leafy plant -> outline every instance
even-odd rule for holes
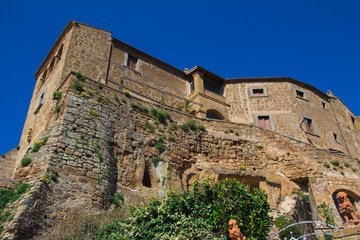
[[[59,104],[55,106],[55,108],[54,112],[58,114],[59,113],[60,113],[62,106],[62,104]]]
[[[62,92],[53,92],[53,100],[57,100],[57,101],[61,100],[62,96]]]
[[[127,97],[130,97],[130,92],[126,91],[124,91],[124,95]]]
[[[169,114],[166,112],[159,110],[155,108],[151,108],[150,111],[151,115],[153,115],[159,122],[164,123],[167,118],[170,118]]]
[[[155,167],[157,166],[160,161],[164,161],[163,160],[161,157],[155,156],[156,157],[152,157],[151,159]]]
[[[340,166],[340,163],[337,161],[331,161],[330,163],[335,166]]]
[[[80,81],[75,80],[73,86],[73,87],[75,90],[80,92],[84,90],[83,89],[84,85],[79,82]]]
[[[161,153],[165,151],[166,149],[166,148],[163,143],[164,142],[160,142],[160,141],[156,143],[155,146],[159,151]]]
[[[334,225],[334,222],[335,223],[333,214],[329,206],[329,205],[324,202],[317,206],[318,210],[321,215],[325,220],[325,223],[329,224]]]
[[[259,145],[258,146],[254,146],[259,149],[263,149],[263,146]]]
[[[152,133],[154,132],[154,127],[147,121],[146,120],[145,124],[148,130]]]
[[[26,166],[30,165],[31,161],[32,161],[30,157],[26,157],[22,159],[21,162],[22,167],[26,167]]]
[[[174,141],[172,142],[176,141],[175,138],[176,137],[170,136],[168,138],[169,141]]]
[[[52,173],[50,175],[50,179],[55,182],[57,182],[57,180],[59,176],[58,172],[56,171],[52,171]]]
[[[298,225],[291,227],[283,231],[279,234],[280,239],[285,239],[285,236],[288,240],[289,239],[293,236],[294,237],[296,238],[301,236],[302,235],[300,229]],[[295,221],[290,215],[286,214],[287,215],[283,215],[275,219],[274,224],[280,229],[281,229],[288,226],[289,225],[295,223]],[[292,231],[292,236],[290,234]]]
[[[329,168],[330,168],[330,166],[327,162],[326,164],[325,162],[324,167]]]
[[[115,194],[114,196],[110,196],[110,198],[109,199],[112,205],[113,204],[117,207],[115,208],[119,208],[121,206],[120,203],[121,202],[125,201],[124,200],[123,195],[120,193]]]
[[[47,143],[48,137],[45,137],[39,140],[40,141],[35,142],[33,147],[31,151],[32,152],[37,152],[39,150],[41,146],[45,145],[46,141]]]
[[[148,108],[143,106],[141,106],[135,103],[130,103],[130,106],[135,109],[137,109],[143,114],[147,115],[149,112]]]
[[[84,77],[80,72],[77,72],[75,76],[77,77],[77,79],[81,81],[85,81],[86,77],[85,79],[85,75]]]
[[[44,174],[40,180],[42,182],[46,184],[50,181],[50,178],[48,174]]]
[[[350,168],[351,166],[349,163],[345,162],[344,165],[345,167]]]

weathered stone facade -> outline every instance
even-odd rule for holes
[[[306,193],[310,198],[313,219],[324,220],[317,208],[322,202],[329,205],[338,226],[343,226],[332,195],[344,190],[353,199],[355,207],[360,208],[358,146],[360,139],[357,118],[338,98],[323,93],[311,86],[289,78],[224,79],[200,67],[181,71],[111,37],[112,33],[76,22],[70,22],[58,39],[36,74],[37,81],[19,147],[6,155],[0,162],[0,178],[11,178],[32,184],[33,196],[28,195],[21,200],[33,203],[18,209],[14,218],[4,229],[7,236],[21,236],[26,232],[33,233],[32,226],[40,227],[47,224],[40,220],[45,218],[51,221],[79,208],[91,211],[95,209],[106,209],[110,206],[109,197],[122,192],[126,203],[139,203],[153,196],[165,196],[167,190],[181,189],[185,190],[192,186],[195,179],[211,178],[217,180],[228,178],[236,178],[251,186],[268,192],[270,205],[276,209],[289,194]],[[167,113],[171,116],[163,122],[148,112],[152,107]],[[260,128],[258,116],[271,116],[271,129]],[[180,128],[182,124],[193,120],[201,128],[186,131]],[[311,120],[316,132],[310,133],[304,126],[304,117]],[[31,158],[31,164],[23,167],[20,160],[25,157]],[[53,98],[53,92],[62,96]],[[29,224],[21,225],[25,218]],[[262,89],[259,94],[252,89]],[[74,76],[79,71],[83,76]],[[75,81],[79,87],[74,88]]]

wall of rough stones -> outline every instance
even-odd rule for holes
[[[15,148],[5,154],[4,153],[1,157],[0,155],[0,179],[5,178],[9,179],[12,178],[12,174],[14,170],[15,166],[14,162],[15,163],[16,162],[18,155],[19,148]]]

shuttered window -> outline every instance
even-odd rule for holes
[[[257,122],[259,127],[270,130],[274,130],[272,126],[272,124],[271,119],[269,115],[259,115],[261,116],[257,116]]]

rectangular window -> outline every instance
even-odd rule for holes
[[[303,99],[307,99],[305,97],[305,92],[304,92],[300,90],[296,89],[295,91],[296,95],[296,97]]]
[[[190,95],[194,90],[194,79],[193,81],[189,83],[189,87]]]
[[[128,55],[127,64],[127,66],[134,70],[137,70],[137,64],[138,60],[137,58],[130,55]]]
[[[317,129],[313,120],[313,119],[307,117],[303,117],[303,124],[305,132],[316,135],[318,135]]]
[[[223,95],[223,91],[222,84],[218,82],[207,79],[205,79],[204,82],[204,87],[205,89],[220,95]]]
[[[259,127],[273,131],[274,131],[274,127],[271,115],[257,115],[255,116],[256,118],[256,123],[258,127]]]
[[[327,104],[325,102],[321,101],[323,109],[328,110],[327,108]]]
[[[250,96],[253,97],[265,97],[269,96],[267,94],[267,89],[264,87],[251,87],[250,90]]]

